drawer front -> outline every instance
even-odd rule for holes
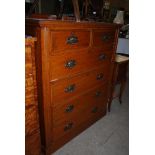
[[[32,106],[25,109],[25,134],[26,136],[31,135],[36,132],[39,128],[38,121],[38,116],[37,112],[38,114],[37,107],[36,106]]]
[[[63,31],[55,31],[51,32],[52,40],[52,49],[53,51],[51,52],[57,52],[61,50],[69,49],[84,48],[89,46],[90,40],[90,31],[71,30],[67,31],[69,30],[65,30]]]
[[[103,84],[107,83],[108,78],[108,68],[99,68],[99,69],[86,73],[80,75],[72,78],[67,78],[63,80],[51,83],[51,92],[52,102],[53,100],[52,106],[56,106],[62,102],[63,101],[71,99],[73,97],[79,96],[79,94],[83,93],[94,87],[99,86]]]
[[[70,52],[70,54],[66,53],[65,53],[62,55],[56,55],[51,57],[50,66],[51,64],[50,71],[50,79],[53,80],[68,76],[74,75],[75,74],[84,72],[93,68],[108,66],[111,59],[112,52],[110,51],[103,50],[99,49],[93,49],[95,50],[88,51],[80,50],[79,52],[75,51],[74,52]]]
[[[59,125],[76,116],[80,116],[85,110],[91,108],[89,107],[93,107],[94,103],[101,104],[99,103],[103,103],[102,102],[107,100],[107,85],[103,85],[102,87],[98,87],[93,90],[92,90],[81,96],[68,102],[63,103],[63,105],[60,105],[54,108],[53,109],[53,116],[54,120],[53,125],[55,126]]]
[[[69,119],[65,121],[60,125],[56,127],[53,128],[53,140],[55,141],[64,136],[67,134],[69,134],[71,131],[76,130],[77,127],[84,122],[88,120],[88,122],[91,118],[96,117],[99,115],[103,114],[103,116],[106,110],[106,106],[104,105],[106,105],[105,101],[100,102],[102,103],[92,103],[92,106],[91,106],[85,110],[81,114],[74,117],[72,117]]]
[[[66,134],[60,138],[53,142],[52,147],[53,148],[52,151],[53,152],[62,146],[70,140],[86,129],[89,127],[98,120],[102,118],[106,113],[106,109],[104,109],[104,112],[101,112],[95,115],[79,125],[80,126],[75,127],[74,130],[71,130],[67,133],[69,134]]]
[[[108,30],[94,30],[93,33],[93,46],[97,47],[101,47],[107,49],[113,49],[113,47],[115,36],[115,30],[111,29],[106,29]]]

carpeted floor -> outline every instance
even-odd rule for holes
[[[76,137],[53,154],[54,155],[129,155],[129,97],[128,84],[127,82],[126,88],[124,92],[122,101],[123,101],[122,105],[120,105],[118,100],[117,98],[113,100],[111,108],[111,112],[109,113],[103,118],[98,121],[93,125],[89,128]]]

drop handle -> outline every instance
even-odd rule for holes
[[[104,54],[100,54],[99,56],[99,60],[105,60],[106,59],[106,55]]]
[[[71,122],[67,124],[66,124],[64,128],[64,131],[68,131],[69,130],[73,127],[73,123]]]
[[[69,105],[65,110],[66,113],[69,113],[73,111],[74,107],[74,105]]]
[[[96,79],[99,80],[103,79],[104,75],[103,77],[103,73],[99,73],[101,74],[98,74]]]
[[[96,97],[100,97],[102,93],[100,92],[102,91],[97,91],[95,94]]]
[[[112,38],[111,37],[109,34],[103,34],[101,37],[102,41],[105,41],[103,42],[108,41]]]
[[[91,112],[94,113],[96,113],[98,111],[98,107],[94,107]]]
[[[67,62],[66,60],[65,67],[68,68],[69,68],[69,69],[74,67],[75,65],[76,67],[76,60],[68,60]]]
[[[63,90],[67,93],[70,93],[74,91],[75,89],[75,84],[71,84],[73,85],[70,85]]]
[[[73,34],[70,34],[72,35],[68,37],[66,43],[67,41],[67,44],[73,45],[77,43],[78,43],[78,37]]]

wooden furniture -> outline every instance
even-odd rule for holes
[[[26,19],[26,34],[37,36],[36,59],[37,78],[40,110],[41,132],[41,136],[43,152],[47,155],[49,155],[88,127],[96,121],[104,116],[106,113],[108,98],[108,93],[110,86],[110,82],[112,75],[112,60],[113,62],[116,49],[118,34],[118,25],[112,24],[84,22],[64,21],[56,21],[44,19]]]
[[[127,77],[125,76],[127,76],[128,66],[129,58],[126,56],[121,55],[117,54],[116,54],[114,66],[113,73],[113,77],[111,83],[112,83],[111,86],[111,90],[109,100],[108,106],[108,110],[110,113],[111,103],[113,99],[113,98],[118,97],[119,97],[119,100],[121,104],[122,102],[122,95],[124,90]],[[116,84],[120,84],[120,88],[119,95],[114,95],[114,91],[115,87]]]
[[[40,155],[41,151],[40,132],[39,128],[38,115],[38,106],[37,99],[36,80],[36,76],[34,54],[34,42],[37,40],[34,38],[29,38],[29,37],[25,39],[25,80],[25,154],[28,155]]]

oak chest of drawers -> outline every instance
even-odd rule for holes
[[[49,155],[88,127],[106,114],[107,106],[109,85],[112,73],[112,62],[114,58],[117,42],[118,30],[118,26],[114,24],[93,23],[83,22],[78,23],[72,22],[44,20],[38,19],[26,19],[26,33],[37,37],[37,44],[35,58],[36,56],[36,64],[39,101],[41,128],[41,139],[43,152],[47,155]]]
[[[36,39],[31,37],[30,39],[29,37],[25,39],[25,154],[28,155],[40,155],[41,153],[41,149],[40,132],[39,128],[38,111],[37,93],[36,80],[35,59],[34,52],[34,43],[36,40]]]

